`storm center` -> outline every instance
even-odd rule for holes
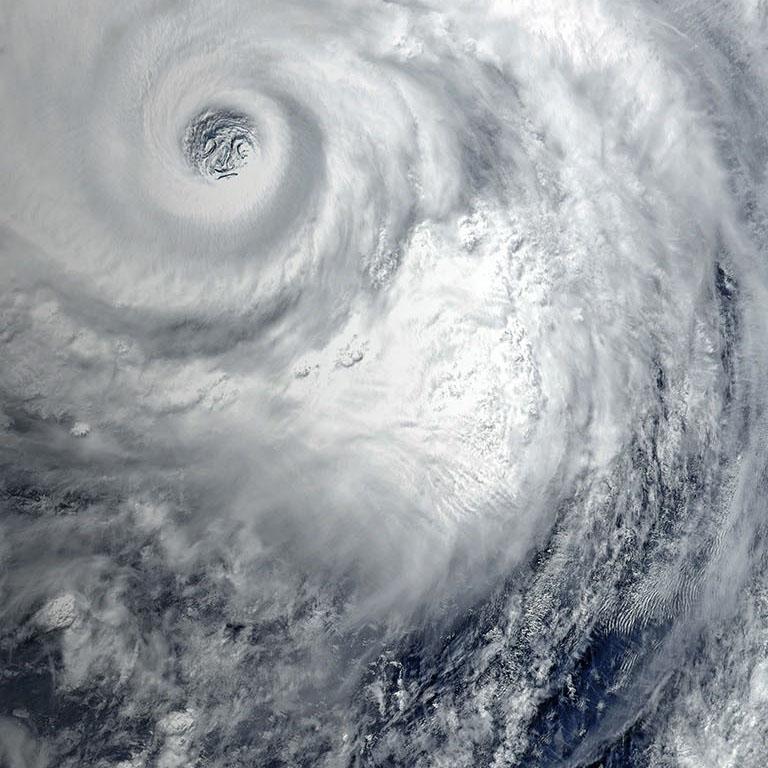
[[[184,152],[191,166],[204,177],[219,180],[236,176],[245,168],[257,148],[257,135],[252,120],[245,114],[230,110],[206,110],[193,119],[186,129],[183,142]]]

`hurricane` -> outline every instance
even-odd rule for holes
[[[10,768],[680,768],[763,767],[768,752],[768,7],[763,0],[186,0],[0,0],[0,679],[0,765]]]

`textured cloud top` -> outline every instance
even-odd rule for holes
[[[347,766],[761,766],[768,749],[768,568],[766,547],[767,249],[768,12],[763,2],[481,2],[89,2],[3,3],[0,27],[0,167],[0,420],[3,469],[0,526],[0,764],[16,767]]]

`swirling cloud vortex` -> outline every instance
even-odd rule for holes
[[[14,766],[417,766],[760,765],[768,751],[768,583],[766,576],[767,219],[768,13],[764,2],[508,2],[78,2],[5,4],[0,25],[2,112],[0,418],[4,462],[0,551],[3,675],[0,679],[0,760]]]

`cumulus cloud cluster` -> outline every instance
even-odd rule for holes
[[[11,766],[359,766],[590,765],[758,765],[768,746],[761,724],[768,705],[768,595],[765,542],[766,253],[768,58],[763,45],[768,12],[759,0],[656,4],[612,2],[295,2],[89,3],[15,3],[3,7],[0,224],[0,426],[2,433],[0,760]]]

